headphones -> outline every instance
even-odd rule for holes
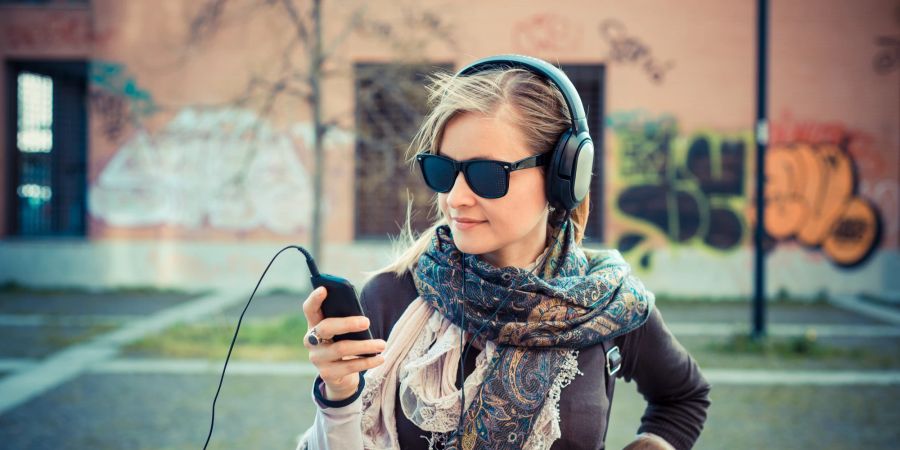
[[[503,54],[479,59],[460,70],[455,76],[464,76],[487,70],[499,68],[522,68],[542,77],[556,86],[563,95],[571,115],[572,127],[561,134],[557,141],[547,170],[546,187],[547,198],[552,206],[570,211],[583,201],[589,191],[594,158],[594,148],[580,96],[572,83],[563,71],[545,61],[533,57],[513,54]]]

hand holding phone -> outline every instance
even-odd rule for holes
[[[384,362],[384,357],[377,353],[384,351],[386,344],[382,339],[373,339],[369,327],[369,320],[364,314],[353,287],[347,280],[325,274],[313,278],[313,285],[317,287],[303,303],[303,308],[310,330],[315,328],[317,336],[326,341],[314,346],[304,337],[304,345],[309,351],[309,360],[316,366],[325,385],[326,397],[330,400],[339,400],[350,397],[356,392],[359,381],[359,372],[373,368]]]
[[[365,316],[354,287],[349,281],[343,278],[325,274],[312,277],[312,283],[315,288],[324,287],[327,292],[327,300],[321,304],[321,310],[324,318],[352,317]],[[365,330],[355,331],[337,335],[332,338],[335,342],[343,340],[368,340],[374,338],[367,326]]]

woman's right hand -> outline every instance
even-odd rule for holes
[[[325,399],[339,401],[350,397],[357,391],[359,384],[359,372],[373,368],[384,362],[384,357],[380,354],[370,357],[355,357],[359,355],[381,353],[386,347],[385,341],[380,339],[328,341],[313,345],[304,337],[304,346],[309,350],[309,359],[316,367],[325,385]],[[326,300],[327,294],[325,287],[320,287],[311,292],[303,304],[303,309],[309,328],[305,337],[314,327],[320,339],[331,339],[336,335],[365,330],[369,327],[369,319],[364,316],[357,316],[324,318],[321,309],[322,302]]]

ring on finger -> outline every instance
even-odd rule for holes
[[[319,336],[315,327],[310,331],[307,336],[307,340],[311,345],[315,346],[321,343],[327,343],[332,341],[332,339],[326,339]]]

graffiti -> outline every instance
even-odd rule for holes
[[[782,111],[770,125],[770,147],[788,147],[800,144],[804,144],[816,146],[827,145],[835,146],[845,151],[851,160],[856,183],[854,188],[857,195],[868,200],[877,211],[880,224],[881,238],[878,243],[889,248],[897,247],[900,230],[900,199],[900,183],[898,183],[896,168],[900,166],[900,156],[895,152],[886,152],[877,147],[875,137],[835,121],[818,121],[798,120],[788,111]]]
[[[581,28],[568,18],[557,14],[546,13],[534,15],[515,24],[512,31],[513,46],[520,52],[528,54],[538,54],[552,52],[557,52],[577,49],[582,35]]]
[[[129,110],[127,101],[121,97],[105,92],[98,90],[91,90],[89,93],[88,102],[95,116],[100,122],[100,126],[105,136],[112,141],[118,140],[123,134],[126,129],[133,121]]]
[[[746,239],[752,222],[752,198],[746,192],[748,154],[752,144],[749,134],[696,133],[680,137],[676,120],[670,114],[653,117],[639,112],[612,113],[607,124],[615,134],[621,187],[615,197],[615,204],[625,226],[617,241],[618,248],[625,253],[640,254],[641,266],[650,266],[652,250],[647,238],[661,236],[667,244],[694,245],[722,251],[736,248]],[[865,261],[882,241],[882,229],[898,226],[893,218],[883,222],[881,210],[897,211],[898,191],[896,174],[878,165],[896,165],[896,156],[873,150],[873,138],[834,122],[795,121],[789,113],[783,113],[770,127],[770,144],[766,160],[765,213],[766,251],[782,242],[793,240],[806,247],[818,250],[839,267],[854,267]],[[860,166],[859,160],[869,173],[859,182]]]
[[[875,41],[878,49],[872,61],[873,67],[876,73],[883,75],[889,74],[895,70],[900,70],[900,36],[878,36]],[[900,25],[900,5],[897,5],[894,10],[894,18],[897,25]]]
[[[900,38],[886,36],[882,36],[877,38],[876,42],[879,48],[873,59],[873,67],[876,73],[884,75],[900,69]]]
[[[141,129],[116,153],[103,169],[89,193],[90,214],[112,226],[131,227],[175,225],[193,229],[207,226],[232,231],[246,231],[260,227],[284,234],[308,228],[313,202],[310,176],[298,158],[295,141],[302,147],[311,135],[307,127],[297,126],[287,132],[276,131],[270,124],[251,111],[232,109],[205,110],[186,108],[178,113],[161,131],[152,135]],[[326,147],[333,146],[335,137],[348,141],[334,130],[325,141]]]
[[[138,87],[136,80],[129,74],[123,65],[116,63],[101,61],[93,61],[90,70],[90,81],[95,88],[122,96],[129,100],[136,107],[136,111],[140,114],[152,114],[155,109],[151,94],[147,91]]]
[[[121,136],[128,125],[138,123],[142,117],[153,114],[157,109],[150,92],[139,87],[136,81],[122,64],[102,61],[93,61],[90,66],[90,80],[89,103],[93,111],[102,123],[101,127],[108,138],[115,141]]]
[[[870,136],[848,128],[839,122],[803,121],[796,120],[790,111],[784,111],[770,123],[770,144],[775,145],[791,144],[797,142],[820,143],[831,143],[835,144],[846,143],[850,152],[855,153],[871,148],[875,140]],[[867,157],[875,156],[870,153]]]
[[[896,194],[875,180],[892,177],[889,173],[891,163],[884,158],[891,156],[874,150],[874,138],[835,122],[798,121],[788,112],[784,112],[771,124],[771,140],[766,166],[766,210],[765,229],[768,234],[778,240],[794,239],[806,247],[819,248],[838,265],[850,267],[864,262],[880,241],[883,223],[878,208],[891,209],[890,202],[896,202]],[[862,190],[858,178],[867,180]],[[888,229],[897,225],[888,218]],[[876,204],[870,199],[879,199],[887,202]],[[871,197],[862,197],[867,193],[876,194]],[[887,184],[896,186],[896,179]]]
[[[605,19],[599,26],[599,32],[602,38],[606,40],[610,48],[608,59],[613,62],[631,64],[639,64],[654,83],[662,83],[667,72],[674,68],[674,62],[670,60],[663,62],[654,57],[648,45],[636,37],[629,35],[624,25],[616,19]]]
[[[623,252],[635,251],[651,232],[662,233],[669,241],[683,244],[696,243],[718,250],[734,249],[744,236],[745,223],[740,213],[744,199],[745,169],[749,139],[746,134],[728,135],[713,133],[697,133],[686,139],[679,138],[677,124],[673,117],[666,115],[648,119],[642,113],[629,112],[612,114],[607,124],[614,132],[617,140],[621,179],[626,183],[616,199],[616,206],[636,227],[619,237],[618,246]],[[641,265],[647,268],[650,264],[650,252],[641,256]]]
[[[766,201],[765,231],[778,241],[792,238],[809,247],[819,247],[834,262],[843,266],[853,266],[864,260],[876,246],[879,234],[879,220],[874,207],[867,201],[854,194],[856,183],[852,161],[846,151],[835,145],[827,144],[819,145],[800,144],[792,146],[781,146],[770,148],[767,156],[765,196]]]

